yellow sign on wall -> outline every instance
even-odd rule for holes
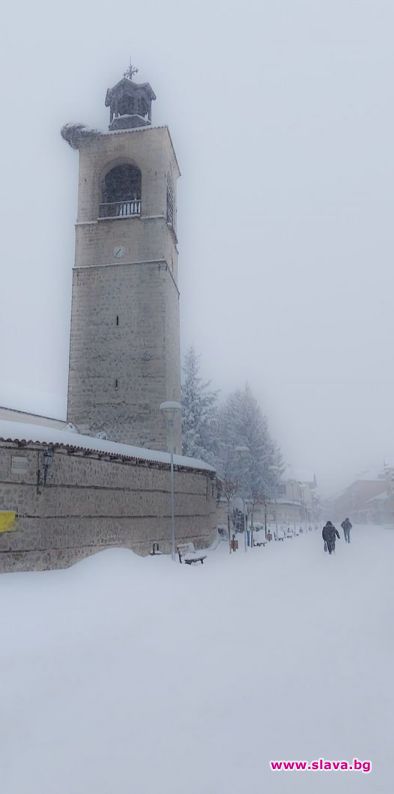
[[[10,511],[0,511],[0,533],[4,532],[11,531],[15,529],[16,519],[16,512]]]

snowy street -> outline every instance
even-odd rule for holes
[[[229,557],[225,542],[209,555],[204,565],[182,566],[166,557],[141,558],[124,549],[110,549],[65,571],[7,574],[0,576],[1,641],[0,664],[0,760],[2,794],[132,794],[264,794],[294,792],[369,792],[384,794],[394,791],[393,749],[394,719],[393,685],[394,643],[392,624],[394,609],[393,565],[394,530],[355,526],[350,546],[344,543],[342,530],[335,556],[324,555],[321,530],[243,553],[243,548]],[[271,772],[269,759],[321,759],[372,760],[372,772]]]

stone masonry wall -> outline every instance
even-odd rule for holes
[[[158,449],[166,449],[166,435],[165,422],[158,406],[165,400],[180,400],[179,347],[179,298],[166,265],[131,266],[119,264],[114,274],[113,268],[89,268],[74,271],[72,313],[72,341],[70,352],[68,419],[77,425],[82,433],[95,434],[103,430],[111,440]]]
[[[168,553],[170,549],[171,523],[170,512],[170,467],[160,464],[144,464],[79,452],[71,452],[57,448],[48,471],[47,483],[43,486],[43,446],[35,443],[19,448],[17,443],[0,442],[0,510],[11,510],[17,513],[16,527],[10,531],[0,533],[0,572],[16,570],[38,570],[67,567],[82,558],[110,546],[124,546],[142,555],[149,554],[154,542],[159,543],[160,550]],[[215,535],[216,522],[215,481],[211,474],[187,469],[175,469],[176,510],[176,537],[178,542],[192,541],[200,548],[209,545]],[[37,471],[41,471],[41,485],[37,488]]]
[[[165,422],[159,407],[164,400],[180,400],[180,358],[179,293],[176,280],[178,252],[174,232],[166,221],[167,184],[169,173],[174,187],[179,172],[168,128],[146,128],[101,134],[81,144],[75,266],[73,274],[73,284],[67,418],[83,433],[94,435],[102,431],[112,440],[158,449],[167,449]],[[132,163],[140,168],[142,179],[141,217],[98,218],[103,179],[106,172],[119,163]],[[176,451],[181,452],[181,430],[177,425]],[[120,249],[122,255],[117,258],[114,253]]]

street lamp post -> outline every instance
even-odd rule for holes
[[[247,499],[243,497],[244,511],[244,551],[247,552],[248,542],[248,508]]]
[[[173,459],[175,443],[176,419],[180,414],[182,409],[180,403],[175,401],[166,401],[160,404],[160,409],[165,416],[167,432],[167,444],[170,454],[170,468],[171,490],[171,550],[172,560],[175,561],[175,498],[174,475],[174,468]]]
[[[233,496],[236,490],[236,484],[230,480],[226,479],[224,481],[224,492],[227,503],[227,523],[228,537],[229,553],[231,554],[232,549],[231,534],[231,515],[230,517],[231,501]]]
[[[244,515],[244,551],[247,552],[247,508],[246,499],[243,495]],[[245,446],[238,446],[234,448],[236,453],[237,452],[241,460],[244,459],[246,455],[250,454],[249,448]]]
[[[273,494],[274,500],[275,518],[274,516],[275,524],[276,537],[278,537],[278,530],[277,507],[277,495],[278,497],[277,488],[277,476],[282,473],[282,468],[276,465],[270,465],[269,468],[272,471],[276,473],[276,477],[274,485],[274,492]]]

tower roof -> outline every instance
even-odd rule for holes
[[[157,98],[149,83],[137,83],[133,81],[133,75],[137,70],[130,65],[129,69],[125,74],[121,80],[116,83],[113,87],[107,90],[105,101],[105,106],[110,107],[110,130],[123,129],[129,129],[134,127],[145,126],[151,124],[151,102]]]
[[[141,83],[137,83],[126,77],[124,77],[111,88],[107,90],[105,102],[105,106],[109,107],[115,97],[121,96],[125,93],[132,95],[136,93],[145,93],[151,101],[156,99],[156,96],[149,82]]]

